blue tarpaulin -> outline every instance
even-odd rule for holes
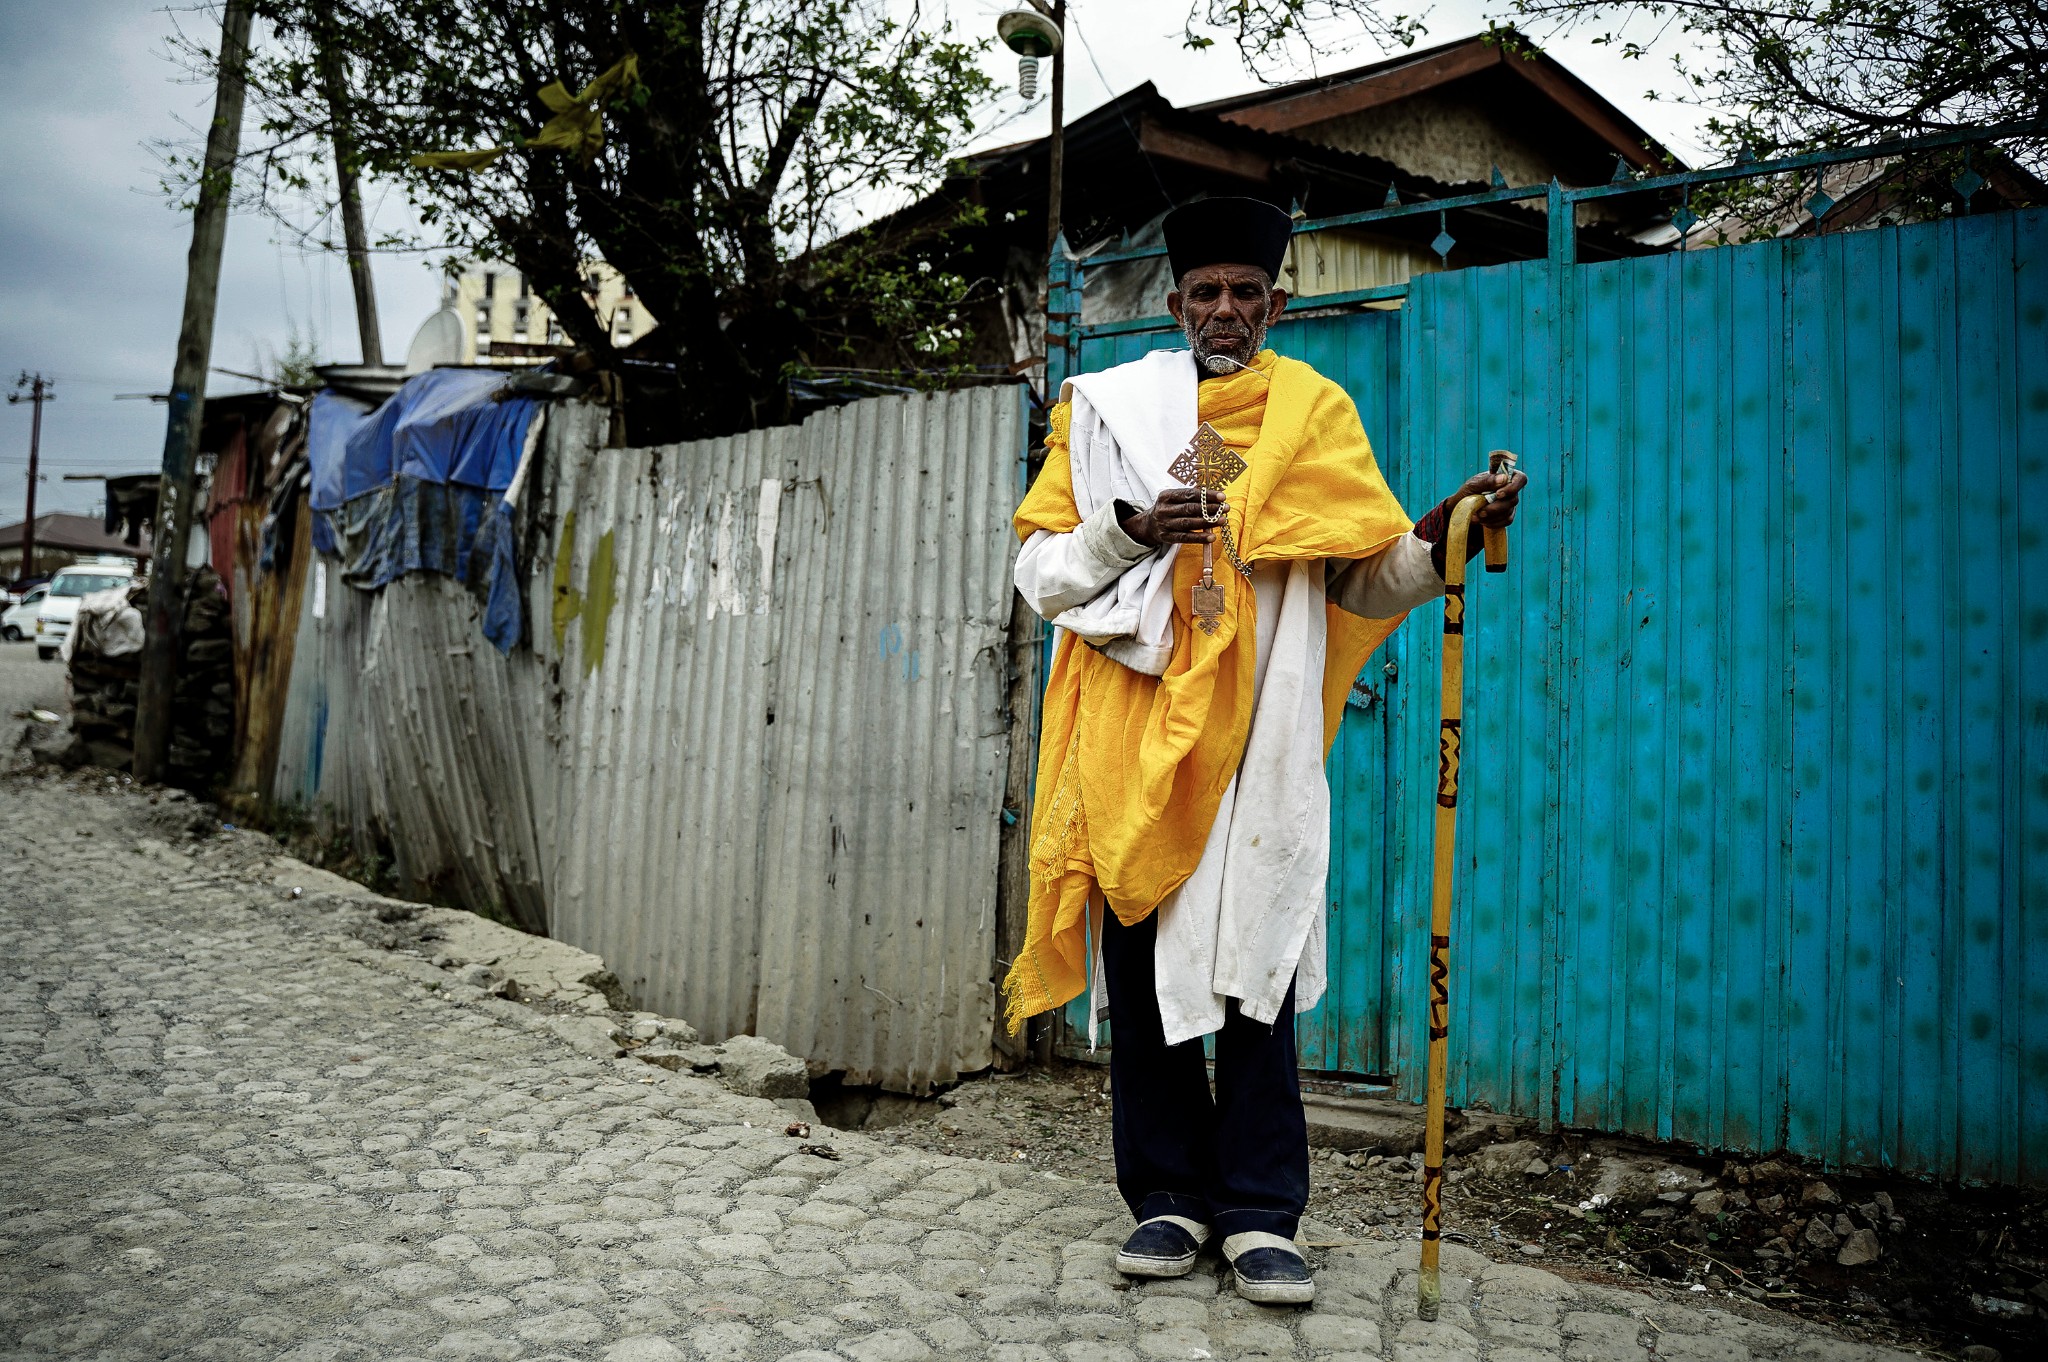
[[[349,438],[342,492],[346,501],[402,478],[500,492],[510,485],[537,402],[526,398],[494,399],[508,376],[499,370],[434,370],[414,376]]]
[[[494,370],[435,370],[415,376],[373,413],[341,395],[326,391],[315,398],[309,439],[316,546],[342,555],[344,582],[373,590],[413,571],[436,571],[464,580],[484,598],[484,632],[502,652],[509,652],[523,632],[509,508],[501,496],[513,479],[539,404],[531,398],[498,398],[508,375]]]
[[[314,512],[312,531],[313,545],[319,551],[332,554],[338,550],[328,517],[320,513],[338,510],[343,504],[343,475],[348,442],[371,411],[370,405],[331,391],[322,391],[312,399],[307,444],[310,473],[310,504]]]

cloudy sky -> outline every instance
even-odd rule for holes
[[[175,22],[217,33],[217,20],[176,0],[177,13],[149,0],[0,0],[0,184],[0,385],[12,392],[15,374],[28,369],[56,380],[57,401],[45,408],[39,509],[90,510],[100,497],[98,483],[62,481],[63,474],[145,472],[160,460],[165,409],[148,401],[116,400],[115,394],[161,391],[168,385],[182,302],[189,224],[157,191],[157,143],[186,138],[210,116],[211,88],[190,83],[166,49]],[[215,366],[257,371],[296,334],[312,338],[323,358],[356,359],[353,307],[342,261],[283,240],[270,223],[237,215],[229,229],[213,351]],[[1150,78],[1177,103],[1219,97],[1257,84],[1226,48],[1187,53],[1179,40],[1186,0],[1072,0],[1069,117]],[[1696,119],[1683,108],[1642,98],[1660,72],[1581,41],[1564,41],[1551,50],[1682,154],[1697,154]],[[385,257],[376,266],[385,349],[394,359],[438,303],[439,281],[423,260]],[[0,409],[0,524],[19,519],[23,505],[31,413],[24,403]],[[978,141],[1006,142],[1044,132],[1045,112],[1019,114],[1012,58],[992,52],[988,65],[1006,89]],[[1452,39],[1479,30],[1488,7],[1482,0],[1453,0],[1430,11],[1428,42]],[[952,0],[944,7],[970,32],[992,31],[998,0]],[[1341,34],[1329,33],[1320,66],[1326,71],[1376,58],[1371,47],[1338,51]],[[371,184],[365,194],[379,223],[403,223],[404,207]],[[211,391],[232,391],[247,384],[216,374]]]

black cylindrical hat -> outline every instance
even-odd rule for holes
[[[1285,210],[1264,201],[1241,196],[1200,200],[1174,209],[1163,220],[1162,229],[1175,281],[1192,269],[1215,264],[1243,264],[1263,268],[1270,278],[1277,280],[1292,231],[1292,220]]]

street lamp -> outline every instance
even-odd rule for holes
[[[1028,0],[1028,7],[1020,7],[1002,14],[997,21],[997,34],[1004,44],[1019,56],[1019,89],[1026,101],[1036,97],[1038,60],[1050,56],[1053,64],[1050,107],[1051,126],[1048,151],[1048,199],[1047,250],[1050,257],[1060,231],[1064,152],[1063,139],[1064,61],[1063,31],[1067,0]]]
[[[1036,99],[1037,92],[1038,63],[1041,58],[1056,56],[1061,48],[1061,26],[1051,9],[1043,13],[1033,8],[1020,8],[1004,13],[997,21],[997,34],[1007,47],[1019,56],[1019,93],[1028,102]]]

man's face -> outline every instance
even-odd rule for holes
[[[1179,288],[1168,296],[1169,311],[1181,324],[1200,368],[1211,374],[1231,373],[1249,364],[1263,346],[1268,327],[1283,311],[1289,298],[1285,290],[1275,289],[1264,270],[1250,265],[1220,264],[1192,268],[1181,278]]]

